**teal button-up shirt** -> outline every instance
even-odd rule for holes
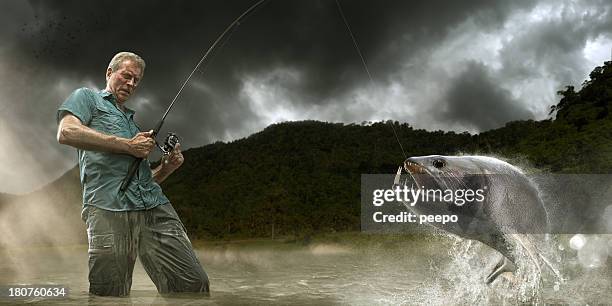
[[[84,206],[91,205],[103,209],[113,211],[128,211],[149,209],[169,202],[159,186],[153,179],[149,161],[142,162],[138,171],[134,177],[125,193],[119,191],[120,186],[128,171],[130,165],[136,157],[129,155],[77,149]],[[124,112],[117,107],[114,97],[110,92],[104,91],[97,92],[87,88],[80,88],[73,92],[59,108],[57,114],[57,122],[68,112],[79,118],[84,125],[102,133],[130,139],[135,136],[140,130],[133,120],[134,111],[128,109]]]

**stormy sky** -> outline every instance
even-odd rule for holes
[[[162,135],[169,131],[179,133],[185,149],[245,137],[275,122],[311,119],[346,123],[394,119],[419,128],[477,132],[499,127],[513,119],[546,119],[549,107],[558,101],[556,91],[567,85],[580,86],[593,68],[610,59],[612,46],[612,1],[431,1],[340,1],[341,5],[372,76],[370,81],[334,0],[270,0],[244,22],[187,85],[176,108],[168,117]],[[230,22],[252,4],[253,0],[213,1],[37,1],[4,0],[0,2],[0,164],[1,192],[25,193],[57,177],[76,163],[76,150],[57,144],[55,110],[70,93],[78,87],[105,88],[104,72],[111,57],[118,51],[134,51],[147,61],[145,77],[127,106],[137,110],[136,120],[142,127],[153,127],[182,83],[204,52]]]

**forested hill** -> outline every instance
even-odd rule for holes
[[[404,158],[389,124],[379,123],[368,126],[335,124],[311,121],[276,124],[247,138],[226,144],[218,143],[186,151],[185,156],[188,166],[183,167],[162,185],[175,204],[192,232],[207,233],[216,236],[238,233],[253,235],[292,234],[313,231],[333,231],[354,230],[359,228],[360,174],[365,173],[394,173]],[[394,127],[403,140],[407,155],[415,155],[439,153],[454,153],[472,146],[472,138],[469,134],[435,133],[411,129],[407,124]]]
[[[303,236],[318,232],[358,230],[360,225],[360,175],[364,173],[394,173],[405,158],[394,136],[394,129],[400,139],[407,156],[435,154],[491,154],[514,161],[520,160],[541,171],[573,173],[612,173],[612,121],[609,114],[609,105],[612,100],[612,61],[604,65],[595,69],[579,91],[570,86],[559,93],[559,103],[551,108],[551,119],[540,121],[533,120],[510,122],[501,128],[474,135],[463,133],[417,130],[405,123],[391,122],[367,124],[345,124],[308,121],[276,124],[246,138],[227,143],[220,142],[185,151],[185,164],[163,184],[164,190],[175,206],[192,236],[204,238],[295,236]],[[67,210],[79,210],[78,180],[74,171],[38,192],[51,194],[64,193],[64,200],[58,200],[58,206],[71,206]],[[71,184],[77,188],[67,188]]]

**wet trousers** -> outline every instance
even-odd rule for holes
[[[92,206],[85,206],[82,213],[82,217],[87,226],[88,239],[89,271],[89,294],[105,296],[126,296],[130,294],[133,270],[136,259],[139,253],[142,265],[160,293],[183,292],[200,292],[209,295],[209,280],[194,252],[183,225],[173,207],[168,203],[148,210],[115,212],[105,210]]]

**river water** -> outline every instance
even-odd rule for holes
[[[87,293],[87,245],[52,247],[0,248],[0,285],[19,284],[59,284],[70,288],[69,297],[55,300],[50,299],[0,300],[9,303],[73,304],[78,305],[130,304],[213,305],[237,304],[360,305],[411,305],[420,304],[449,305],[547,303],[597,304],[612,303],[612,259],[595,266],[581,266],[576,252],[568,247],[567,239],[559,243],[556,254],[551,260],[562,275],[563,281],[544,268],[534,281],[532,270],[519,268],[520,279],[501,278],[490,285],[485,285],[483,281],[498,254],[477,242],[471,242],[444,235],[410,236],[379,236],[355,234],[314,241],[308,244],[277,241],[260,241],[204,243],[197,244],[197,253],[211,281],[211,297],[187,294],[160,297],[139,262],[135,269],[131,296],[126,298],[104,297],[90,297]]]

